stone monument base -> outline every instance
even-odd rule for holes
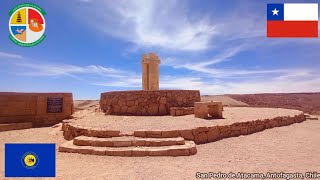
[[[145,116],[149,116],[170,115],[170,107],[193,107],[195,102],[200,102],[200,92],[197,90],[152,90],[148,91],[138,90],[136,91],[122,91],[106,92],[101,94],[100,103],[100,107],[106,114],[117,115],[126,115]]]

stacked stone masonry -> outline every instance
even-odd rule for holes
[[[170,115],[170,107],[193,107],[195,102],[200,102],[200,92],[197,90],[152,90],[150,91],[124,91],[106,92],[101,94],[100,102],[100,106],[103,111],[107,114],[120,115],[141,115],[145,116],[164,115]]]
[[[170,130],[164,131],[158,130],[138,130],[133,132],[133,136],[137,137],[150,138],[167,138],[182,137],[186,140],[190,140],[195,142],[197,144],[212,142],[226,138],[239,136],[242,135],[246,135],[272,128],[276,127],[285,126],[295,123],[299,123],[306,120],[305,116],[301,111],[301,114],[293,116],[289,116],[277,117],[270,119],[248,121],[246,122],[240,122],[234,123],[230,125],[225,125],[205,127],[197,127],[192,129],[176,130]],[[121,136],[121,132],[117,130],[112,130],[93,128],[88,129],[84,127],[77,126],[67,121],[65,121],[62,126],[64,138],[67,140],[71,140],[78,136],[88,136],[105,138],[112,137],[117,137]]]
[[[170,115],[173,116],[182,116],[187,115],[194,114],[194,107],[171,107],[170,110]]]
[[[20,123],[31,122],[34,127],[43,126],[49,126],[57,123],[62,121],[62,120],[70,118],[73,111],[73,100],[72,93],[20,93],[4,92],[0,92],[0,124]],[[52,99],[57,98],[62,100],[62,111],[57,113],[57,112],[54,113],[48,112],[48,99]]]

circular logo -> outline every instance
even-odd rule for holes
[[[20,46],[27,47],[31,47],[36,45],[43,41],[45,39],[45,35],[44,34],[46,25],[44,15],[45,17],[45,12],[38,6],[34,4],[30,3],[23,3],[25,4],[20,4],[14,7],[9,13],[10,17],[9,22],[9,30],[10,34],[9,38],[16,44]]]
[[[39,158],[38,157],[35,153],[32,152],[28,152],[23,155],[21,160],[24,167],[28,169],[32,169],[36,167],[37,166],[39,162]]]

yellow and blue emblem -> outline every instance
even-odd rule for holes
[[[39,158],[36,153],[32,152],[28,152],[23,155],[21,160],[24,167],[28,169],[32,169],[36,167],[37,166],[39,162]]]
[[[14,143],[5,143],[5,177],[55,177],[56,173],[56,149],[55,144],[37,143],[32,144]]]

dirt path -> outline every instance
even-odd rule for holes
[[[202,145],[198,145],[198,152],[195,156],[183,157],[118,157],[98,156],[62,153],[57,152],[57,179],[78,179],[82,180],[101,179],[195,179],[196,172],[236,172],[240,171],[247,172],[266,172],[270,171],[279,172],[298,172],[315,171],[320,172],[320,145],[319,141],[320,137],[320,121],[305,121],[305,122],[283,127],[274,128],[250,135],[226,139],[216,142]],[[61,131],[57,128],[39,128],[4,132],[0,132],[0,159],[4,159],[4,143],[13,142],[39,142],[46,143],[50,142],[60,144],[65,141],[62,137]],[[0,179],[4,179],[4,163],[0,163]]]

